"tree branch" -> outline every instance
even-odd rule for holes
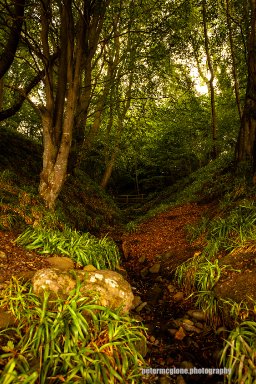
[[[3,52],[0,58],[0,80],[8,70],[13,62],[18,45],[22,28],[23,21],[24,15],[24,11],[26,0],[15,0],[14,9],[13,20],[9,37]]]

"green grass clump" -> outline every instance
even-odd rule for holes
[[[24,246],[30,250],[35,250],[39,253],[44,254],[50,254],[55,253],[64,255],[69,257],[77,263],[83,266],[91,264],[98,269],[110,269],[115,270],[120,261],[120,256],[119,251],[114,242],[106,237],[99,239],[88,233],[84,233],[82,234],[66,227],[63,231],[48,229],[37,227],[39,228],[29,228],[16,239],[17,243]]]
[[[43,299],[39,299],[32,291],[32,286],[28,283],[22,285],[18,280],[13,278],[8,287],[1,292],[0,305],[10,311],[17,318],[17,325],[13,328],[0,331],[0,384],[19,383],[68,383],[109,384],[123,383],[136,384],[141,374],[141,368],[145,363],[136,345],[145,344],[145,329],[139,322],[103,306],[96,305],[93,299],[81,296],[78,285],[66,299],[49,300],[49,294],[46,290]]]
[[[245,201],[238,206],[234,208],[224,217],[218,217],[211,219],[204,217],[198,225],[189,227],[188,229],[191,241],[193,241],[200,236],[203,235],[207,243],[203,251],[203,254],[212,260],[216,256],[218,252],[223,251],[231,252],[233,250],[244,245],[247,241],[256,240],[256,207],[253,201]]]
[[[229,384],[239,384],[248,383],[246,384],[254,383],[256,379],[256,348],[255,350],[256,342],[256,322],[252,321],[245,321],[238,326],[230,332],[228,339],[225,341],[225,345],[222,352],[220,362],[222,365],[231,370],[231,373],[225,378],[225,382]]]
[[[126,231],[126,232],[131,233],[135,233],[138,229],[138,223],[135,222],[135,221],[131,221],[127,223],[125,227]]]
[[[217,259],[213,262],[205,258],[205,257],[202,253],[200,256],[196,256],[182,264],[176,269],[175,278],[177,282],[188,295],[196,298],[195,305],[205,312],[208,322],[213,326],[217,326],[221,322],[222,316],[222,301],[217,298],[214,289],[215,286],[219,280],[223,271],[229,269],[234,270],[229,266],[224,265],[220,267]]]
[[[228,267],[226,266],[219,267],[218,260],[212,262],[205,258],[203,254],[200,256],[196,256],[182,264],[177,268],[175,273],[175,277],[179,285],[183,287],[189,293],[194,290],[201,291],[208,291],[213,289],[213,288],[220,278],[222,270],[226,269]],[[188,285],[188,279],[189,278],[190,282]]]

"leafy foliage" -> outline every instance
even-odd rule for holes
[[[17,243],[22,245],[31,250],[37,250],[38,253],[46,254],[53,253],[58,253],[69,257],[79,264],[84,266],[90,264],[94,265],[98,269],[110,269],[114,270],[119,264],[120,259],[120,255],[117,247],[113,241],[105,237],[101,239],[98,239],[88,233],[81,234],[78,232],[70,229],[66,227],[63,231],[40,228],[34,228],[36,229],[29,228],[16,239]]]
[[[256,323],[253,321],[245,321],[231,331],[223,349],[220,362],[227,368],[231,369],[231,372],[224,381],[229,384],[238,383],[238,384],[245,383],[252,383],[255,379],[256,366],[255,355],[256,331]]]
[[[35,383],[39,381],[43,384],[50,382],[57,383],[61,381],[70,382],[83,382],[95,384],[124,383],[135,384],[140,376],[140,368],[144,363],[143,358],[136,348],[140,343],[145,344],[145,330],[137,321],[106,308],[95,304],[93,300],[82,296],[79,291],[79,286],[71,292],[68,298],[64,300],[49,301],[49,293],[45,292],[42,301],[32,293],[32,287],[28,284],[22,285],[17,279],[12,279],[9,285],[1,294],[1,305],[10,310],[17,320],[17,326],[12,329],[5,329],[0,332],[1,343],[0,354],[0,384],[15,383]]]
[[[95,232],[106,228],[110,225],[120,220],[120,213],[112,198],[106,193],[83,171],[77,171],[75,175],[70,175],[64,187],[56,208],[55,212],[51,212],[45,209],[37,194],[37,184],[41,161],[41,146],[36,142],[19,133],[9,129],[1,128],[0,133],[0,220],[0,228],[7,230],[12,228],[24,230],[27,224],[39,225],[54,229],[63,227],[65,223],[79,230],[86,231],[90,230]]]
[[[226,251],[231,251],[238,247],[243,246],[248,241],[256,239],[256,208],[254,202],[249,201],[245,201],[234,208],[224,217],[217,217],[214,219],[203,218],[201,222],[198,226],[190,228],[192,236],[192,240],[203,234],[206,238],[207,244],[204,249],[203,253],[211,259],[219,252],[223,250]]]

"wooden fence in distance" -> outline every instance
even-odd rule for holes
[[[120,195],[116,196],[115,200],[119,203],[126,204],[130,204],[139,203],[143,201],[144,200],[145,194],[138,194],[136,195]]]

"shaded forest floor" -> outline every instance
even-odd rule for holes
[[[176,268],[184,262],[194,256],[200,255],[205,245],[203,237],[192,243],[188,239],[187,227],[198,223],[202,217],[214,218],[218,213],[217,203],[189,203],[176,206],[156,215],[133,227],[131,232],[122,232],[120,225],[109,231],[109,236],[118,244],[123,255],[122,260],[122,266],[128,280],[132,286],[138,304],[130,314],[144,323],[148,330],[148,352],[146,356],[146,361],[151,368],[218,368],[219,353],[223,345],[223,339],[228,335],[223,333],[222,324],[218,324],[217,327],[210,326],[203,318],[198,321],[189,314],[197,309],[193,300],[179,288],[173,278]],[[1,269],[0,284],[0,289],[4,287],[12,275],[30,279],[37,270],[49,266],[44,256],[24,249],[14,242],[19,233],[12,231],[0,231],[0,265]],[[233,270],[224,274],[225,282],[220,287],[221,292],[226,290],[227,296],[234,292],[243,297],[248,294],[253,297],[255,293],[256,275],[256,265],[251,262],[256,260],[256,246],[243,249],[243,257],[239,254],[229,258],[228,263],[238,263],[235,267],[240,269],[239,273]],[[214,384],[223,382],[223,377],[207,375],[176,375],[170,376],[154,375],[143,378],[143,383],[175,384],[194,384],[199,383]]]
[[[118,229],[112,233],[112,237],[120,244],[123,254],[123,261],[122,265],[127,272],[127,277],[134,290],[134,294],[141,298],[141,310],[135,309],[132,314],[144,323],[148,329],[148,352],[146,360],[150,367],[177,367],[190,368],[194,366],[199,367],[216,367],[217,363],[215,356],[222,342],[207,326],[202,324],[203,329],[197,334],[193,330],[185,332],[181,331],[181,335],[174,339],[170,332],[170,328],[176,327],[186,316],[186,312],[194,308],[191,300],[187,300],[177,287],[173,286],[172,293],[169,292],[174,270],[186,260],[202,250],[202,243],[190,244],[187,238],[186,226],[194,224],[205,214],[210,215],[214,212],[214,205],[191,203],[175,207],[148,220],[139,225],[133,233],[121,233]],[[18,233],[0,231],[0,264],[1,268],[0,287],[5,285],[12,275],[19,277],[31,277],[36,270],[48,266],[45,257],[32,251],[28,251],[14,243]],[[152,382],[161,383],[195,383],[199,382],[212,383],[218,383],[219,378],[208,376],[202,382],[202,377],[194,375],[190,377],[177,377],[154,376],[145,378],[144,383]],[[154,272],[149,272],[152,267]]]
[[[199,205],[195,203],[191,203],[175,207],[163,213],[161,213],[139,225],[135,231],[131,233],[122,233],[118,230],[109,231],[109,236],[113,238],[117,243],[121,244],[121,251],[124,255],[123,262],[125,268],[132,270],[134,274],[141,269],[141,264],[137,261],[143,257],[143,265],[151,266],[157,261],[160,255],[166,262],[162,265],[164,274],[171,274],[178,266],[201,250],[203,244],[190,244],[187,238],[186,226],[194,224],[205,214],[209,216],[214,209],[214,204],[207,204]],[[0,283],[10,279],[11,275],[18,276],[22,276],[29,271],[34,271],[48,265],[43,256],[33,251],[28,251],[21,246],[15,244],[15,240],[18,235],[17,231],[0,231],[0,262],[1,270]]]
[[[204,215],[210,216],[214,210],[215,205],[213,203],[200,205],[195,203],[190,203],[172,208],[151,218],[139,225],[135,232],[122,234],[122,249],[126,262],[125,264],[136,270],[138,258],[145,257],[144,263],[151,266],[159,256],[163,256],[168,261],[163,266],[164,270],[166,266],[166,273],[172,273],[177,267],[202,249],[202,244],[191,244],[188,239],[187,234],[186,227],[190,225],[195,225]]]

